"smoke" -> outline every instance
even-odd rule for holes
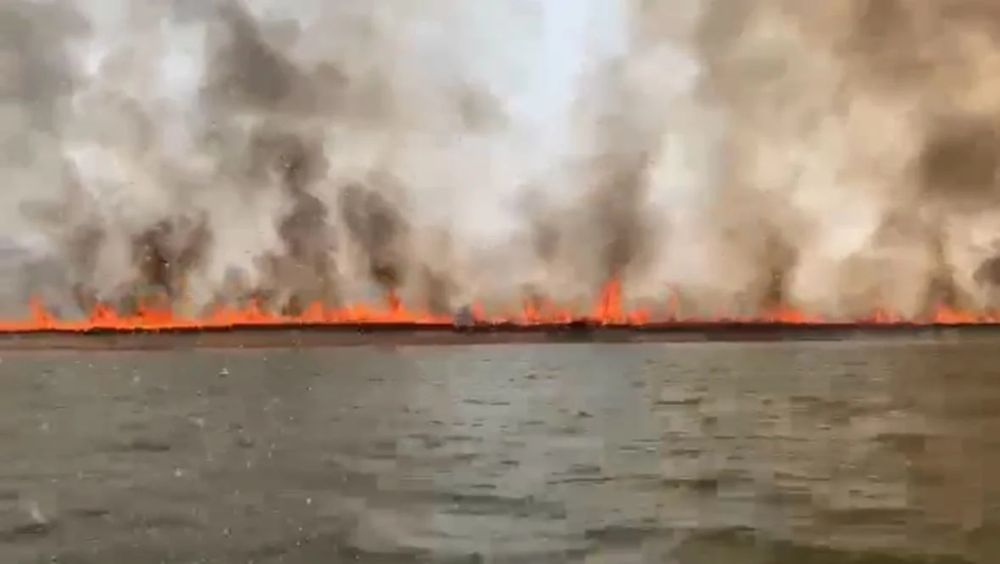
[[[711,202],[698,213],[699,254],[710,261],[701,278],[687,283],[689,296],[711,287],[724,309],[737,311],[784,304],[828,315],[857,316],[885,307],[913,317],[940,305],[978,309],[995,306],[993,284],[980,268],[997,252],[994,222],[996,211],[996,104],[990,77],[996,63],[999,11],[988,2],[965,0],[903,2],[863,0],[821,4],[763,0],[735,4],[716,0],[702,3],[694,39],[704,71],[699,100],[723,113],[725,134],[719,153],[725,177],[709,188]]]
[[[253,299],[272,310],[296,313],[317,300],[332,305],[400,296],[409,307],[447,313],[475,301],[496,309],[539,298],[587,309],[607,282],[620,279],[630,300],[659,307],[677,295],[683,314],[752,314],[787,305],[830,316],[863,316],[880,307],[916,317],[938,306],[992,309],[1000,298],[997,171],[1000,151],[1000,10],[987,0],[848,0],[828,4],[776,0],[560,0],[381,2],[231,0],[142,3],[86,0],[8,0],[0,8],[0,156],[5,178],[0,235],[34,256],[10,272],[5,312],[39,295],[66,316],[83,314],[100,301],[126,310],[155,299],[189,315]]]

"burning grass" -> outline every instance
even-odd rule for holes
[[[307,328],[434,329],[463,328],[471,329],[520,330],[584,327],[604,327],[658,330],[676,329],[710,331],[715,328],[766,326],[819,327],[905,327],[989,325],[1000,324],[1000,313],[966,312],[944,307],[936,308],[932,314],[922,319],[908,319],[888,311],[878,310],[865,317],[851,320],[827,319],[792,308],[777,308],[754,317],[716,316],[711,318],[678,316],[675,297],[667,298],[660,308],[630,309],[625,307],[620,283],[612,282],[604,286],[599,299],[590,312],[581,313],[563,309],[549,302],[534,300],[526,302],[520,311],[502,315],[489,315],[477,304],[460,314],[442,315],[409,309],[395,294],[388,295],[383,305],[356,304],[342,307],[331,307],[315,302],[296,314],[282,314],[268,311],[255,302],[241,308],[219,307],[203,317],[193,318],[178,315],[169,308],[141,303],[133,314],[123,314],[104,304],[96,305],[87,318],[76,320],[61,319],[52,314],[40,300],[33,300],[28,319],[0,321],[0,333],[12,334],[35,333],[105,333],[214,331],[261,328]]]

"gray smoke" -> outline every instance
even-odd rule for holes
[[[272,310],[294,313],[317,301],[334,305],[399,295],[410,308],[447,313],[475,301],[495,310],[517,307],[525,300],[553,301],[587,311],[608,280],[620,279],[631,302],[661,309],[676,294],[684,314],[753,314],[787,305],[830,316],[857,317],[882,307],[917,317],[940,305],[985,310],[1000,301],[997,169],[1000,162],[1000,10],[987,0],[849,0],[827,3],[774,0],[528,0],[351,2],[239,0],[149,2],[78,0],[8,0],[0,9],[0,163],[5,175],[3,236],[36,257],[30,260],[13,251],[4,305],[11,312],[37,294],[68,317],[105,301],[125,311],[151,300],[189,314],[253,299]]]
[[[973,0],[899,2],[863,0],[829,3],[800,3],[769,0],[736,3],[716,0],[697,3],[701,12],[692,37],[704,70],[698,99],[723,114],[725,135],[717,156],[724,178],[709,188],[709,203],[698,213],[700,240],[693,251],[709,263],[695,280],[686,281],[686,296],[711,296],[728,311],[743,311],[782,303],[824,314],[853,317],[884,307],[910,316],[926,314],[938,305],[975,309],[995,308],[995,287],[983,270],[998,250],[996,228],[997,106],[992,75],[1000,53],[995,32],[1000,13],[993,3]]]

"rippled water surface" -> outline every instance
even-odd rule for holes
[[[310,348],[306,349],[61,352],[6,352],[0,365],[0,561],[81,563],[232,562],[591,562],[736,563],[995,563],[1000,555],[1000,338],[961,341],[870,340],[825,343],[581,344]]]

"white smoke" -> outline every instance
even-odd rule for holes
[[[980,266],[995,253],[993,202],[958,206],[948,183],[978,183],[920,171],[938,122],[949,119],[995,123],[995,40],[944,8],[921,1],[883,23],[865,0],[792,8],[777,0],[731,3],[718,0],[453,0],[354,2],[242,0],[148,2],[81,0],[15,0],[0,7],[0,84],[0,165],[5,170],[0,235],[47,256],[48,268],[30,271],[5,301],[18,306],[33,292],[67,310],[104,300],[125,308],[137,295],[166,290],[176,308],[196,312],[217,303],[261,295],[278,310],[314,300],[343,304],[397,290],[412,307],[450,310],[472,301],[507,307],[533,295],[587,308],[609,278],[622,278],[629,298],[661,308],[675,291],[687,313],[754,313],[781,304],[830,315],[861,316],[880,306],[917,316],[934,304],[989,308],[995,283]],[[977,11],[980,27],[1000,17],[978,0],[947,0]],[[927,55],[915,47],[933,39],[938,51]]]

